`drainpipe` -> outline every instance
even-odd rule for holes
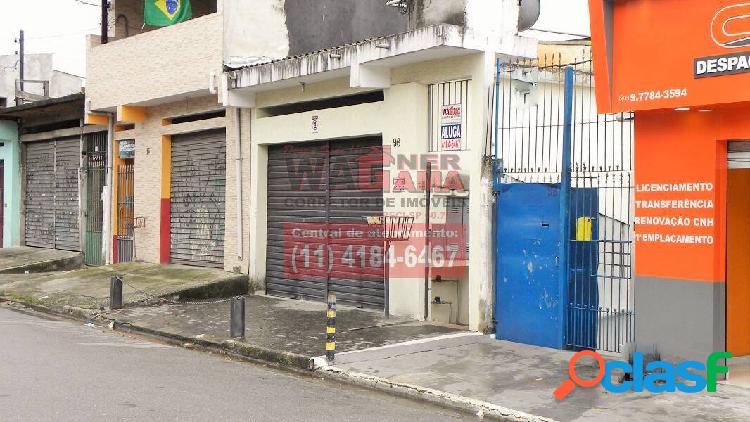
[[[108,118],[107,155],[107,161],[106,188],[102,194],[102,199],[104,203],[103,209],[104,213],[102,232],[103,237],[102,248],[102,252],[105,264],[113,264],[112,249],[113,236],[112,217],[114,213],[113,196],[113,192],[114,176],[113,172],[114,162],[114,135],[115,115],[112,113],[107,113]]]
[[[430,288],[430,277],[431,255],[431,212],[432,190],[432,163],[427,161],[426,176],[426,201],[425,236],[426,236],[425,249],[424,287],[424,320],[428,322],[430,314],[431,293]]]
[[[242,205],[243,191],[242,166],[243,159],[242,154],[242,147],[241,136],[242,132],[241,125],[242,123],[241,108],[235,108],[236,118],[236,129],[235,144],[236,152],[235,154],[237,195],[236,196],[237,218],[237,257],[241,262],[243,259],[243,235],[244,231],[243,222],[243,209]]]

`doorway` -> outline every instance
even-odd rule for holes
[[[732,352],[735,357],[750,355],[750,330],[748,330],[748,321],[750,321],[750,141],[729,142],[727,190],[727,243],[726,328],[727,351]]]
[[[364,308],[383,309],[385,305],[384,265],[376,257],[383,240],[370,238],[354,240],[327,234],[335,231],[361,227],[369,216],[383,216],[383,149],[381,136],[277,145],[269,147],[268,152],[266,289],[269,295],[319,301],[325,301],[329,293],[336,294],[338,302]],[[297,238],[292,233],[300,230],[319,234]]]
[[[84,212],[85,220],[84,255],[85,264],[89,266],[101,266],[105,263],[102,251],[103,222],[104,210],[102,199],[103,188],[106,184],[107,144],[107,132],[100,132],[85,135],[84,139],[85,143],[86,204]]]
[[[134,196],[134,158],[135,142],[132,140],[121,140],[118,144],[118,157],[116,171],[116,212],[115,235],[115,250],[114,257],[116,263],[132,262],[135,258],[135,243],[134,239],[135,231]]]
[[[83,151],[80,137],[67,137],[57,139],[34,141],[25,143],[24,175],[24,232],[25,246],[78,252],[82,251],[79,214],[80,205],[79,175],[81,168],[81,155]]]
[[[226,129],[215,130],[178,135],[171,137],[170,218],[170,263],[224,269],[225,214],[226,194]]]

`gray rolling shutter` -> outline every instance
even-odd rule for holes
[[[55,204],[54,208],[55,216],[55,248],[61,250],[80,251],[79,204],[79,172],[81,155],[80,138],[70,138],[72,139],[57,140],[55,147]]]
[[[730,169],[745,169],[750,168],[750,141],[734,141],[728,143],[728,160]]]
[[[338,301],[359,306],[381,308],[384,303],[384,294],[382,256],[382,242],[378,239],[355,241],[341,238],[328,240],[325,235],[294,238],[291,231],[296,227],[311,231],[344,229],[355,226],[362,230],[365,217],[383,215],[382,171],[382,142],[380,138],[364,138],[355,140],[316,142],[269,147],[268,178],[268,226],[266,288],[269,294],[288,297],[324,300],[327,292],[336,294]],[[382,258],[370,261],[373,246]]]
[[[291,263],[292,255],[296,258],[302,255],[302,249],[307,248],[308,253],[312,254],[325,245],[325,239],[320,237],[308,237],[295,251],[284,241],[290,238],[292,228],[297,227],[312,229],[316,227],[325,227],[327,211],[327,176],[328,142],[314,142],[301,144],[272,146],[268,153],[268,198],[267,233],[266,289],[269,294],[286,297],[321,300],[325,298],[327,275],[325,269],[315,266],[315,262],[307,268],[298,268]]]
[[[26,144],[25,171],[25,242],[26,246],[75,251],[80,251],[79,208],[79,173],[81,152],[79,138],[70,138],[54,141],[41,141]]]
[[[55,248],[55,205],[54,201],[55,191],[55,150],[54,141],[46,141],[25,144],[25,165],[24,169],[25,185],[25,200],[24,204],[25,210],[25,244],[32,247],[49,248]]]
[[[177,136],[172,137],[171,178],[171,259],[173,263],[207,267],[224,268],[225,201],[226,187],[226,138],[225,129]]]
[[[329,217],[332,227],[352,227],[362,229],[368,216],[383,216],[383,179],[382,142],[380,138],[366,138],[352,141],[332,141],[330,155],[330,196]],[[343,238],[331,240],[336,260],[332,266],[329,284],[330,292],[335,293],[338,301],[365,307],[382,309],[384,305],[384,267],[382,261],[383,245],[380,239],[364,238],[360,241]]]

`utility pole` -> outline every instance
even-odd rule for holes
[[[25,39],[24,30],[20,30],[19,39],[19,69],[20,85],[20,89],[23,91],[24,88],[23,81],[25,77],[24,73],[25,55]]]
[[[19,57],[19,90],[22,91],[24,90],[24,84],[23,82],[25,77],[24,73],[25,55],[25,43],[24,30],[20,30],[18,41],[19,47],[18,53]],[[20,98],[16,94],[15,105],[20,105]]]
[[[102,0],[101,5],[101,35],[100,39],[102,44],[108,44],[108,34],[109,12],[109,0]]]

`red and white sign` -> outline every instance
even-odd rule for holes
[[[461,104],[450,105],[442,106],[441,111],[440,129],[441,137],[441,146],[443,151],[457,151],[463,149],[463,116]]]

